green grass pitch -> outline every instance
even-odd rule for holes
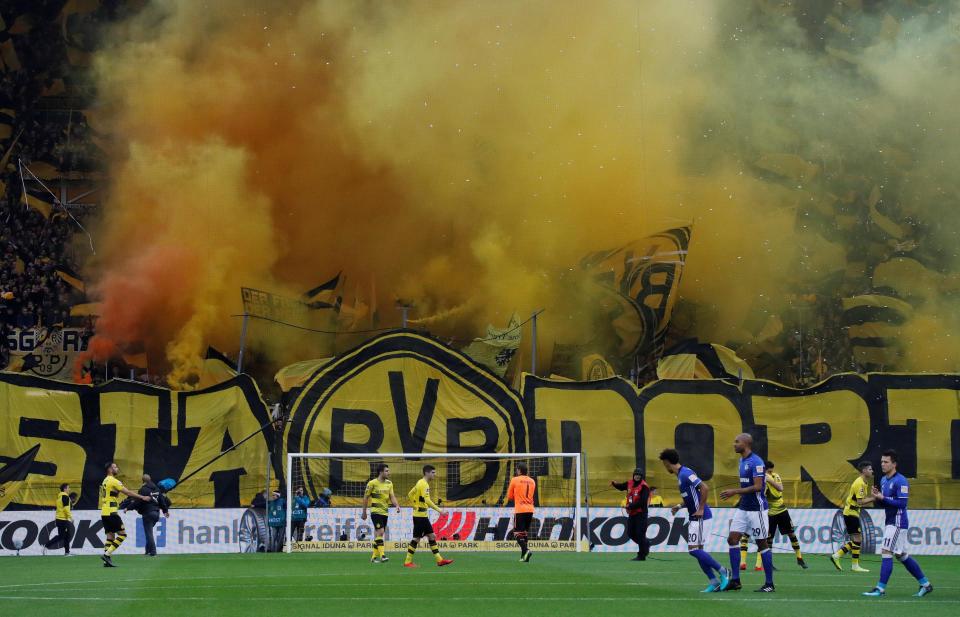
[[[743,572],[743,591],[701,595],[705,580],[695,561],[685,554],[655,554],[646,562],[630,562],[630,554],[536,553],[529,564],[518,563],[518,553],[450,553],[456,563],[437,569],[428,550],[418,552],[419,569],[402,569],[403,554],[395,554],[387,564],[370,564],[366,554],[163,555],[153,558],[122,553],[113,558],[118,568],[104,569],[98,557],[0,557],[0,614],[21,617],[36,615],[105,616],[114,615],[173,615],[177,617],[256,614],[271,617],[314,615],[440,616],[465,617],[492,615],[528,616],[665,614],[671,617],[729,615],[815,616],[872,614],[926,616],[960,614],[960,557],[918,557],[936,592],[922,599],[911,597],[917,590],[915,580],[897,563],[886,597],[878,599],[859,596],[875,584],[880,561],[875,555],[865,562],[870,574],[851,574],[847,559],[844,572],[838,574],[823,555],[808,555],[809,570],[800,571],[791,555],[779,556],[775,595],[752,593],[763,582],[762,572]],[[714,555],[724,564],[727,555]]]

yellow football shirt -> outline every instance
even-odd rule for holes
[[[440,512],[440,508],[431,500],[429,483],[425,479],[421,478],[415,485],[408,494],[408,497],[412,503],[414,509],[413,514],[414,517],[428,517],[428,507]]]
[[[119,508],[119,500],[120,490],[123,486],[122,482],[114,476],[107,476],[103,481],[100,488],[100,494],[99,499],[100,503],[101,515],[106,516],[117,512]]]
[[[843,514],[846,516],[859,516],[862,507],[858,503],[858,499],[865,499],[868,495],[868,485],[861,475],[852,483],[845,500]]]
[[[772,516],[779,514],[787,510],[784,501],[782,491],[775,489],[770,483],[766,483],[766,493],[769,509],[769,515]],[[770,472],[770,476],[779,484],[782,486],[782,480],[778,473]]]
[[[61,520],[68,521],[72,520],[70,496],[66,493],[61,491],[57,496],[56,507],[56,512],[55,516],[56,520]]]
[[[393,483],[389,480],[380,481],[378,478],[373,478],[367,484],[365,491],[364,496],[370,498],[370,511],[375,514],[388,515],[388,510],[391,502],[389,497],[393,492]]]

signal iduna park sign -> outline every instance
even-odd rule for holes
[[[249,510],[237,508],[213,509],[176,509],[154,529],[160,554],[239,553],[243,534],[242,516]],[[430,514],[443,551],[517,551],[516,544],[508,537],[512,524],[512,510],[505,508],[450,509],[443,515]],[[324,552],[370,552],[373,529],[369,520],[360,520],[360,509],[353,508],[309,509],[304,533],[313,540],[293,543],[292,550]],[[911,526],[906,534],[906,548],[911,554],[960,555],[960,512],[945,510],[915,510],[910,512]],[[21,555],[41,555],[43,546],[56,532],[52,512],[5,512],[0,513],[0,555],[15,555],[19,544]],[[592,508],[582,521],[582,543],[596,552],[635,552],[636,546],[629,540],[626,517],[621,508]],[[569,508],[542,508],[537,511],[531,531],[531,547],[540,551],[572,551],[576,548]],[[836,509],[792,509],[791,514],[805,553],[826,553],[834,551],[831,543]],[[647,532],[654,552],[686,552],[687,520],[684,516],[672,517],[668,509],[652,508]],[[75,533],[70,552],[91,555],[102,552],[104,536],[99,511],[74,511]],[[410,538],[411,512],[405,508],[401,514],[391,514],[385,543],[388,552],[404,552]],[[725,538],[733,510],[719,507],[708,524],[707,551],[726,552]],[[129,536],[116,555],[135,555],[144,553],[145,539],[137,514],[122,514]],[[873,522],[873,545],[878,547],[883,512],[871,509],[868,513]],[[788,540],[777,535],[774,546],[792,559]]]

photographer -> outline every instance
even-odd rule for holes
[[[291,507],[291,525],[293,541],[303,541],[305,523],[307,518],[307,509],[310,505],[310,499],[306,497],[304,487],[299,487],[296,491]]]

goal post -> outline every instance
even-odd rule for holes
[[[339,552],[371,550],[373,528],[369,519],[360,519],[366,483],[375,476],[378,464],[388,464],[395,494],[401,509],[399,515],[391,505],[384,543],[388,552],[404,549],[412,536],[412,505],[406,495],[423,476],[422,468],[429,464],[436,468],[436,476],[431,483],[431,496],[443,511],[441,515],[431,509],[428,513],[442,550],[504,551],[518,549],[512,538],[513,508],[507,501],[507,488],[518,463],[526,462],[531,477],[536,480],[535,513],[529,536],[531,550],[552,551],[583,551],[587,544],[582,537],[585,496],[583,462],[581,453],[288,453],[286,469],[286,552]],[[294,500],[300,488],[312,505],[294,521]]]

